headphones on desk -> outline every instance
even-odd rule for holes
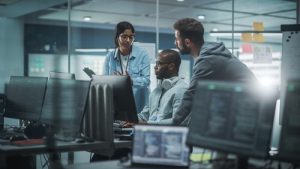
[[[173,87],[175,84],[179,79],[179,77],[178,77],[171,79],[167,79],[159,80],[158,83],[158,87],[162,88],[163,89],[167,90]]]

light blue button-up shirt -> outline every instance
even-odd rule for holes
[[[149,94],[150,76],[150,61],[149,56],[146,50],[133,44],[132,46],[132,50],[130,54],[128,64],[127,71],[133,82],[133,91],[136,105],[137,109],[137,112],[140,112],[148,101]],[[116,72],[122,72],[122,68],[121,68],[119,55],[118,52],[119,52],[116,48],[116,50],[108,53],[105,59],[104,66],[104,75],[112,75]],[[123,70],[125,69],[124,67]]]
[[[184,93],[188,87],[188,85],[183,79],[176,76],[177,77],[172,77],[171,80],[173,81],[172,88],[166,90],[159,86],[154,89],[150,94],[149,104],[144,108],[142,112],[138,114],[139,119],[140,119],[147,122],[147,123],[156,124],[172,124],[172,120],[176,115],[175,113],[177,109],[181,103]]]

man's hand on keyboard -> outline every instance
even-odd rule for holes
[[[123,124],[123,127],[126,128],[133,128],[134,124],[135,123],[127,122]]]

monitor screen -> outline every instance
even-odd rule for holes
[[[285,92],[285,100],[283,100],[284,104],[282,115],[282,123],[281,134],[279,144],[278,158],[284,161],[295,162],[299,163],[300,161],[300,146],[299,148],[300,141],[300,137],[299,133],[300,129],[300,112],[299,114],[300,108],[300,80],[289,80],[286,87]]]
[[[47,77],[33,77],[15,76],[11,76],[9,83],[7,87],[7,96],[5,112],[4,116],[13,118],[36,121],[39,120],[42,108],[43,101],[45,93],[47,81]]]
[[[135,125],[134,130],[135,132],[133,142],[132,163],[139,164],[145,164],[175,166],[189,166],[189,149],[186,144],[186,140],[188,129],[187,127],[179,126],[168,126],[146,125]]]
[[[75,74],[71,73],[63,72],[55,72],[51,71],[50,73],[49,71],[49,77],[51,78],[66,79],[73,79],[74,81],[75,77]]]
[[[241,157],[252,157],[263,158],[267,157],[269,152],[276,101],[278,92],[274,90],[260,90],[260,88],[254,88],[254,86],[249,86],[233,83],[210,81],[204,81],[198,83],[191,113],[191,120],[187,142],[190,145],[202,147],[229,153],[235,154]]]
[[[137,123],[138,121],[137,112],[133,93],[132,88],[132,82],[129,76],[112,76],[98,75],[94,75],[92,79],[92,83],[101,83],[108,84],[113,90],[114,110],[114,116],[115,120],[119,120],[132,122]]]
[[[59,132],[65,131],[67,137],[71,138],[75,135],[79,133],[83,117],[85,110],[87,98],[89,90],[90,82],[88,81],[75,80],[63,79],[49,79],[47,85],[43,108],[42,109],[41,117],[40,121],[51,126],[55,129],[59,129]]]

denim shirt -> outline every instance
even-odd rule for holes
[[[149,94],[150,74],[150,61],[149,56],[146,50],[133,44],[132,46],[132,50],[130,54],[128,64],[127,71],[133,82],[133,92],[137,109],[137,112],[140,112],[148,101]],[[113,51],[108,53],[105,59],[104,66],[104,75],[113,75],[115,71],[116,72],[122,72],[122,68],[121,68],[119,55],[118,52],[119,52],[117,49]]]
[[[168,89],[163,89],[163,88],[159,86],[154,89],[150,94],[149,101],[149,105],[145,106],[141,113],[137,114],[139,119],[151,124],[172,124],[173,117],[177,117],[175,113],[177,109],[181,103],[184,93],[188,87],[188,85],[183,79],[176,76],[177,77],[172,77],[171,80],[173,81],[172,88]]]

